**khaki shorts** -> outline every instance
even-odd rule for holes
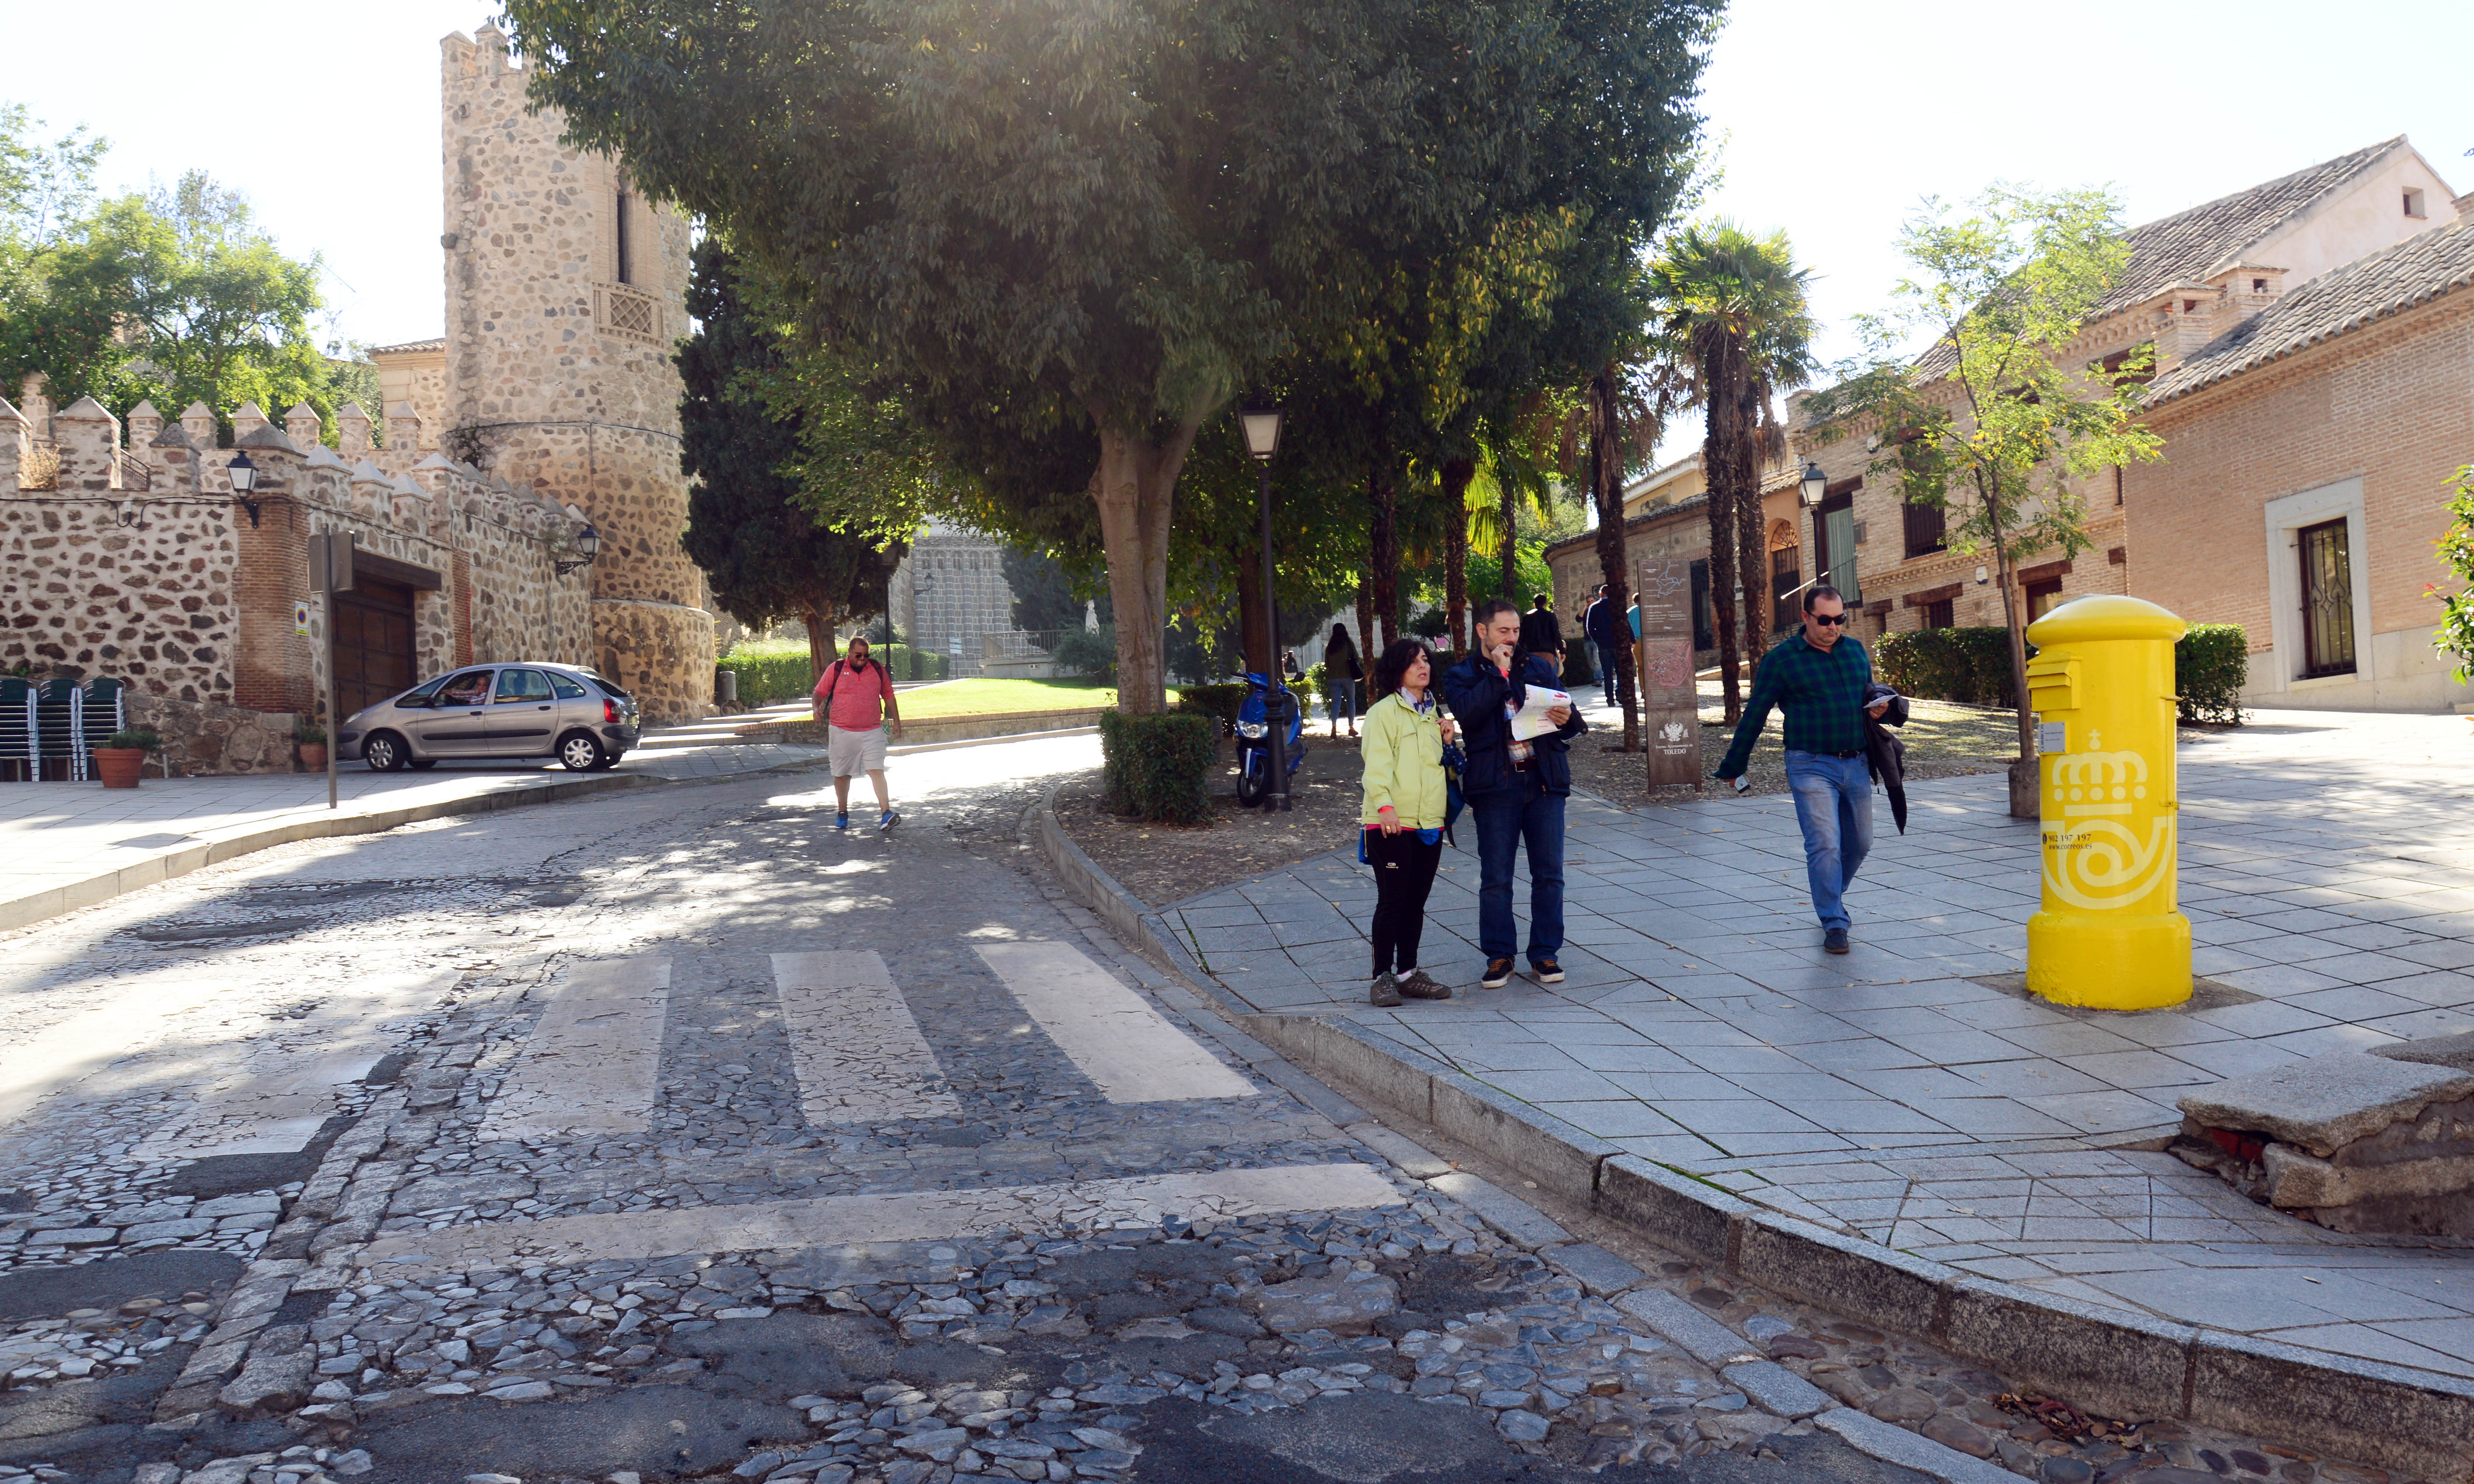
[[[882,771],[885,766],[886,735],[882,726],[862,731],[847,730],[828,725],[829,758],[833,776],[837,778],[854,777],[865,772]]]

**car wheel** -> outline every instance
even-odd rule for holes
[[[600,766],[604,771],[613,767],[624,757],[623,752],[612,751],[605,758]]]
[[[426,771],[438,766],[438,759],[413,758],[408,757],[404,765],[412,770]]]
[[[365,764],[371,771],[390,772],[403,769],[411,760],[408,749],[400,738],[390,732],[380,731],[372,735],[364,742],[362,749]]]
[[[595,738],[585,732],[574,732],[560,740],[557,752],[558,759],[567,769],[573,771],[598,770],[609,765],[609,750]]]

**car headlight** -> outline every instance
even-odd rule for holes
[[[1238,736],[1249,739],[1259,739],[1268,736],[1269,727],[1263,722],[1239,721],[1237,725]]]

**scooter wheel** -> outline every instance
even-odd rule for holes
[[[1237,797],[1242,807],[1253,807],[1259,803],[1268,791],[1268,769],[1259,753],[1249,753],[1241,765],[1237,788]]]

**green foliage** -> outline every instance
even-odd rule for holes
[[[294,736],[296,743],[311,745],[324,745],[327,741],[327,736],[324,728],[308,721],[296,725]]]
[[[1189,685],[1180,688],[1176,710],[1213,717],[1223,725],[1224,733],[1233,729],[1240,710],[1251,690],[1249,684],[1239,683]]]
[[[2438,649],[2457,656],[2454,677],[2461,683],[2474,683],[2474,463],[2459,468],[2451,477],[2452,493],[2445,508],[2453,523],[2436,544],[2440,561],[2466,587],[2454,594],[2443,594],[2436,583],[2425,591],[2443,605],[2443,620],[2435,635]]]
[[[2175,687],[2178,697],[2178,717],[2181,721],[2240,726],[2246,720],[2242,699],[2249,677],[2248,641],[2245,631],[2237,624],[2193,624],[2175,645]]]
[[[738,674],[738,697],[740,704],[752,707],[811,695],[816,680],[810,646],[804,642],[764,642],[738,645],[717,660],[718,669]]]
[[[1873,642],[1873,654],[1879,678],[1906,695],[2005,708],[2016,707],[2007,628],[1985,625],[1885,633]]]
[[[872,655],[884,664],[891,677],[898,682],[935,683],[951,679],[951,656],[932,649],[918,649],[908,644],[887,644],[872,646]]]
[[[1207,823],[1213,814],[1207,780],[1215,759],[1219,726],[1210,716],[1188,713],[1135,715],[1107,710],[1099,717],[1108,805],[1116,812],[1150,821],[1191,825]]]
[[[116,732],[105,740],[100,745],[107,748],[142,750],[151,752],[160,747],[162,738],[157,733],[147,728],[130,728]],[[325,741],[323,731],[315,740],[321,742]]]
[[[683,468],[692,481],[683,547],[707,574],[716,601],[741,621],[762,628],[783,618],[797,617],[818,640],[802,666],[820,658],[834,629],[850,620],[885,611],[889,567],[874,542],[821,525],[801,499],[803,486],[791,472],[804,450],[805,413],[770,405],[761,392],[763,379],[786,364],[781,345],[741,293],[736,261],[717,239],[708,237],[696,247],[688,305],[698,326],[675,355],[686,390],[681,404]],[[758,703],[746,685],[757,676],[741,673],[741,701]]]
[[[1061,672],[1104,682],[1115,681],[1118,654],[1113,624],[1104,624],[1098,631],[1077,628],[1065,631],[1052,654],[1055,666]]]

